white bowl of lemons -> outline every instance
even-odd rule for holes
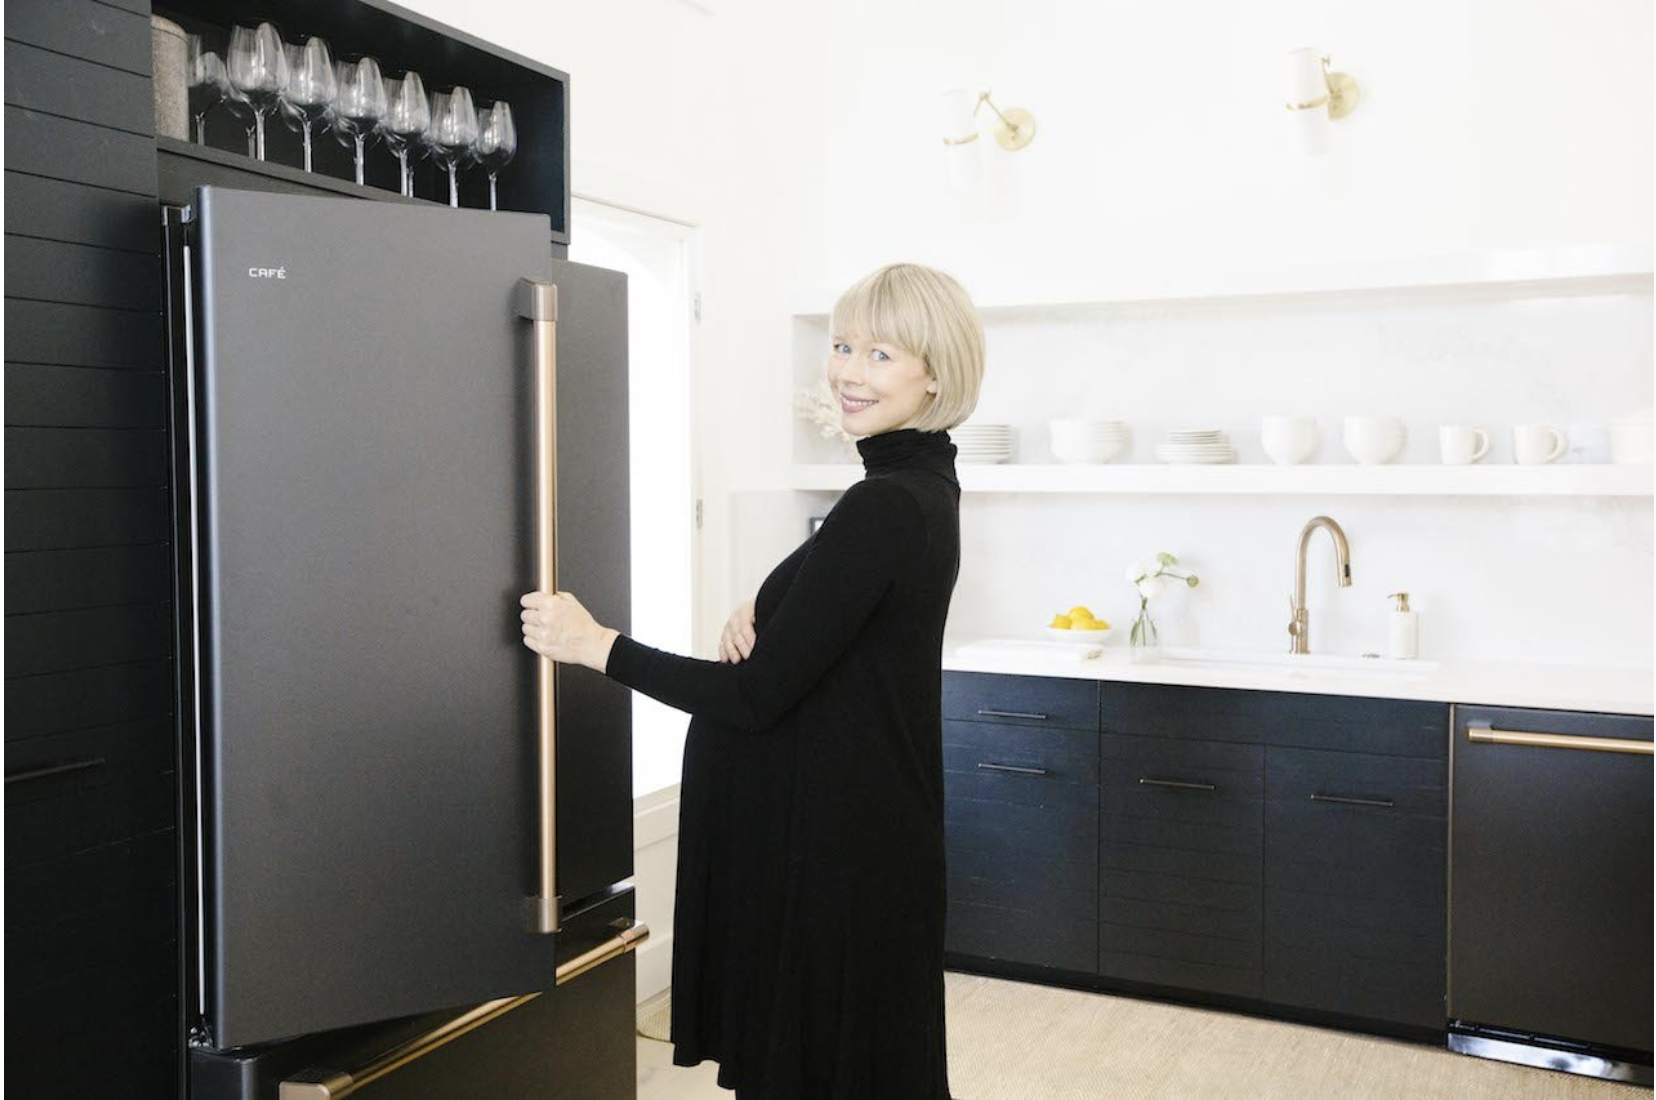
[[[1091,611],[1083,605],[1077,605],[1066,612],[1056,614],[1047,626],[1048,635],[1058,640],[1082,643],[1102,642],[1111,632],[1110,624],[1095,617]]]

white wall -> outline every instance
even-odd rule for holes
[[[1652,244],[1652,7],[1643,0],[1603,0],[1588,5],[1490,0],[1359,5],[1099,2],[959,3],[839,3],[827,40],[823,287],[838,289],[878,264],[902,258],[944,267],[980,297],[1018,298],[1019,288],[1199,280],[1208,273],[1497,249]],[[1326,511],[1352,536],[1355,586],[1335,589],[1325,535],[1312,548],[1309,589],[1314,651],[1385,651],[1386,593],[1406,587],[1422,615],[1422,656],[1635,664],[1651,662],[1652,516],[1650,499],[1044,496],[969,495],[962,501],[963,563],[948,627],[954,636],[1028,633],[1076,601],[1124,627],[1137,603],[1119,574],[1126,562],[1166,548],[1193,562],[1206,584],[1170,597],[1158,617],[1170,642],[1272,649],[1284,645],[1295,539],[1306,518]],[[1494,430],[1492,461],[1510,462],[1510,424],[1530,420],[1603,426],[1609,415],[1652,404],[1652,314],[1649,290],[1578,298],[1468,293],[1126,308],[988,323],[989,363],[977,419],[1015,424],[1019,461],[1050,462],[1045,421],[1066,414],[1127,419],[1135,429],[1134,461],[1146,462],[1165,428],[1215,426],[1229,430],[1244,462],[1264,461],[1256,436],[1260,413],[1295,410],[1319,416],[1325,435],[1318,462],[1348,462],[1337,436],[1345,412],[1395,412],[1409,427],[1403,462],[1434,461],[1438,423],[1471,420]],[[975,198],[946,190],[940,142],[940,91],[959,82],[993,90],[998,105],[1026,107],[1039,121],[1034,144],[1015,154],[984,148],[988,179]],[[1288,139],[1282,55],[1296,45],[1316,45],[1361,83],[1358,111],[1335,125],[1328,157],[1300,158]],[[777,547],[754,540],[747,576]],[[821,511],[833,498],[815,494],[794,511]]]
[[[1647,0],[1412,0],[1361,5],[1279,0],[1268,3],[1031,0],[1016,7],[987,0],[843,0],[828,25],[825,109],[827,285],[845,284],[873,265],[898,257],[939,264],[973,285],[1092,272],[1453,252],[1474,249],[1650,241],[1652,229],[1652,7]],[[1023,106],[1037,116],[1037,137],[1027,150],[990,160],[1007,169],[1013,204],[1003,219],[962,228],[941,196],[940,92],[956,83],[992,89],[998,106]],[[1283,54],[1300,45],[1316,46],[1361,84],[1359,109],[1334,127],[1332,155],[1315,162],[1289,155]]]

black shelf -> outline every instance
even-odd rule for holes
[[[568,246],[570,208],[568,75],[381,0],[172,0],[154,5],[155,13],[176,22],[222,54],[233,25],[272,21],[288,42],[317,34],[327,40],[336,59],[374,56],[388,78],[417,70],[429,92],[466,85],[479,105],[503,99],[511,104],[519,139],[516,157],[498,175],[498,209],[545,213],[551,220],[551,243]],[[354,154],[324,129],[313,137],[313,172],[303,172],[300,137],[274,113],[266,119],[266,160],[247,157],[245,129],[219,106],[206,114],[208,145],[157,136],[162,201],[174,204],[187,202],[189,191],[201,183],[315,193],[319,191],[380,200],[411,201],[398,193],[397,160],[380,142],[369,147],[365,157],[365,186],[354,183]],[[414,163],[415,201],[448,204],[447,172],[428,159]],[[459,197],[462,208],[487,209],[487,175],[475,166],[459,174]]]

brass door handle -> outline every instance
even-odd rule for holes
[[[557,286],[544,281],[522,278],[515,287],[514,310],[517,316],[530,322],[532,330],[532,359],[535,381],[536,585],[538,592],[549,594],[557,592],[556,344]],[[537,893],[529,899],[531,931],[554,934],[560,930],[556,861],[556,666],[549,657],[537,657],[537,767],[539,855]]]
[[[1620,753],[1653,756],[1653,743],[1649,741],[1583,736],[1542,732],[1517,731],[1493,728],[1486,723],[1472,724],[1467,725],[1467,739],[1472,742],[1507,745]]]
[[[453,1018],[433,1029],[386,1051],[351,1071],[322,1068],[311,1068],[280,1082],[279,1100],[338,1100],[430,1053],[461,1036],[537,998],[543,991],[528,994],[489,1001]],[[557,967],[555,985],[559,985],[634,949],[650,935],[647,924],[626,917],[610,922],[619,932]]]

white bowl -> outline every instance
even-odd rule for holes
[[[1056,628],[1048,626],[1047,633],[1054,639],[1079,643],[1090,643],[1101,642],[1111,634],[1113,628],[1107,628],[1100,630],[1083,630]]]

